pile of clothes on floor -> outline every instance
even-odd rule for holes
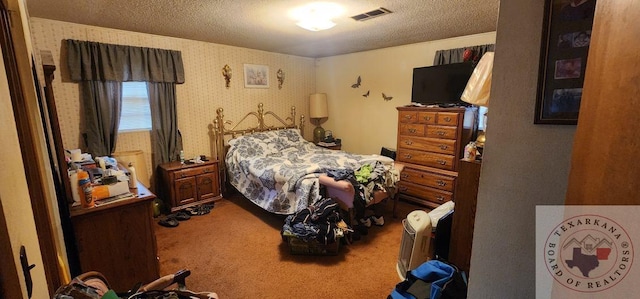
[[[288,215],[286,219],[281,232],[283,236],[293,236],[306,242],[310,242],[314,240],[325,245],[334,243],[347,234],[352,231],[340,215],[339,207],[336,201],[330,198],[322,198],[314,204],[294,214]]]
[[[297,213],[287,216],[282,231],[283,238],[293,236],[306,242],[317,241],[321,244],[331,244],[348,235],[347,242],[356,241],[363,235],[368,234],[368,228],[373,225],[384,226],[383,209],[382,203],[372,204],[375,191],[385,191],[385,184],[388,184],[389,174],[384,164],[378,160],[371,163],[363,165],[355,171],[347,169],[329,170],[325,173],[336,180],[348,180],[355,188],[354,203],[355,223],[348,223],[343,220],[338,203],[334,199],[322,197],[313,204]],[[369,209],[373,210],[373,215],[367,216],[365,212]]]

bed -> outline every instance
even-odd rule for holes
[[[361,155],[322,148],[304,139],[302,135],[305,116],[300,116],[300,126],[295,123],[295,107],[291,107],[291,115],[284,120],[271,111],[265,112],[262,104],[258,104],[258,111],[248,112],[237,124],[224,119],[224,110],[219,108],[214,122],[215,144],[221,170],[222,186],[228,183],[240,192],[248,199],[265,210],[277,214],[293,214],[309,206],[323,194],[333,198],[345,209],[353,209],[355,189],[349,181],[335,180],[336,174],[344,170],[355,170],[368,164],[383,176],[384,188],[370,194],[366,199],[368,206],[389,197],[395,184],[398,172],[391,158],[378,155]],[[266,124],[265,117],[270,117],[278,124],[272,127]],[[246,128],[245,122],[251,123],[251,119],[257,121],[257,125]]]

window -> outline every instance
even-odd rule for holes
[[[151,130],[151,115],[146,82],[122,82],[122,110],[118,132],[126,132],[146,130]]]

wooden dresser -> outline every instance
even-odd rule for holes
[[[215,201],[222,198],[220,188],[218,173],[218,161],[209,161],[197,164],[182,164],[176,161],[158,165],[158,171],[160,182],[157,187],[159,195],[164,202],[166,207],[170,207],[171,212],[177,211],[192,206]]]
[[[105,275],[113,289],[121,291],[128,290],[139,282],[146,283],[159,278],[159,268],[152,207],[152,201],[157,197],[138,182],[137,197],[90,208],[73,207],[70,211],[70,215],[73,226],[80,263],[81,272],[98,271]]]
[[[401,174],[398,191],[401,198],[420,204],[428,208],[433,209],[446,202],[453,200],[457,176],[458,162],[462,156],[463,147],[470,141],[472,131],[463,129],[466,108],[436,108],[414,107],[398,107],[398,120],[397,161],[405,165],[404,169]]]

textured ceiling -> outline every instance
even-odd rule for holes
[[[26,0],[29,16],[96,26],[196,40],[307,57],[323,57],[461,36],[492,31],[496,30],[499,0],[348,0],[332,1],[345,7],[344,15],[333,20],[338,25],[326,31],[312,32],[298,27],[288,15],[290,9],[313,1],[287,0]],[[373,10],[383,6],[394,13],[363,21],[353,21],[352,16]]]

